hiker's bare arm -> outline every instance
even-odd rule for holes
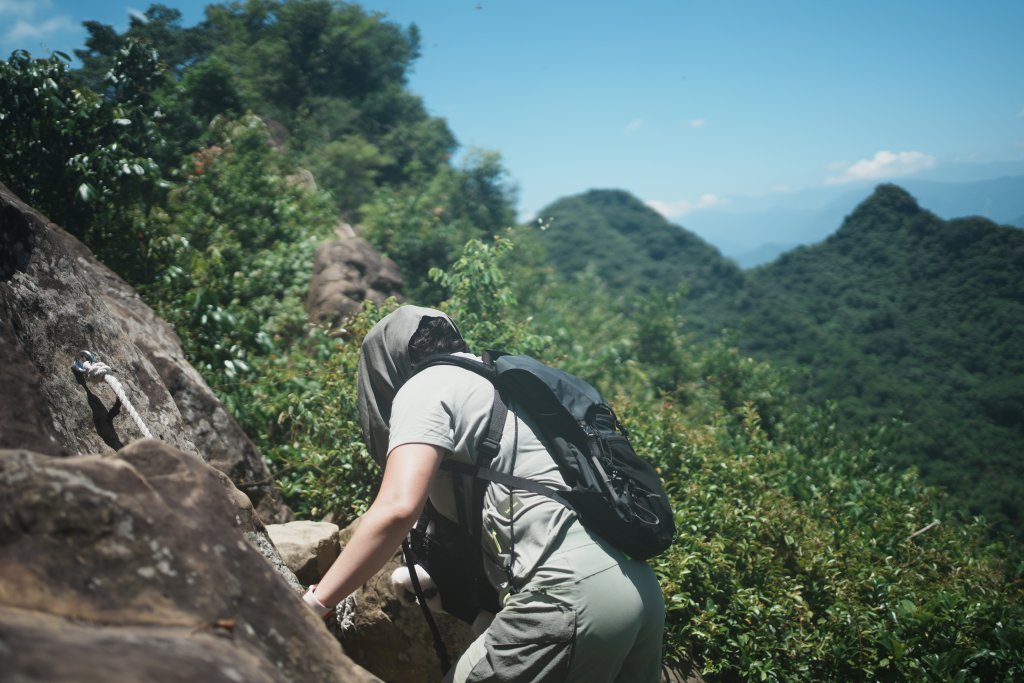
[[[324,576],[315,591],[315,597],[324,605],[333,606],[350,594],[376,573],[392,555],[420,515],[428,493],[431,480],[438,468],[445,451],[432,445],[413,443],[396,447],[388,456],[380,490],[371,506],[363,516],[353,535],[337,559]]]

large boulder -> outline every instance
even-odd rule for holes
[[[364,299],[379,304],[393,296],[399,299],[403,283],[398,266],[391,260],[382,256],[367,242],[355,234],[349,226],[343,224],[337,231],[339,239],[326,242],[320,245],[315,256],[310,288],[305,305],[312,321],[327,325],[337,325],[358,312]]]
[[[262,455],[186,359],[175,332],[144,303],[132,287],[98,261],[83,244],[25,204],[0,183],[0,354],[7,390],[0,397],[0,448],[29,448],[45,454],[110,453],[144,434],[125,406],[119,403],[113,387],[105,383],[80,385],[70,369],[85,349],[111,367],[128,400],[152,435],[184,451],[198,455],[229,476],[251,498],[260,515],[268,522],[286,521],[292,516],[281,500]]]
[[[379,680],[350,661],[318,617],[302,603],[297,585],[290,585],[250,543],[259,522],[227,477],[197,458],[152,438],[135,442],[112,455],[51,456],[24,450],[0,451],[0,665],[4,680],[102,682],[118,680],[177,681],[370,681]]]
[[[320,522],[305,520],[297,520],[288,523],[267,525],[267,532],[278,551],[284,563],[300,582],[306,585],[317,583],[340,553],[338,525],[328,522]]]

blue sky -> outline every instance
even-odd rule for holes
[[[519,191],[521,216],[527,217],[555,199],[595,188],[625,188],[678,223],[742,197],[940,172],[959,164],[1024,160],[1024,1],[900,0],[736,2],[557,0],[376,0],[358,3],[402,25],[417,23],[422,33],[422,53],[410,77],[410,90],[422,96],[431,113],[445,118],[463,146],[499,151]],[[0,0],[0,55],[20,47],[39,55],[83,46],[82,20],[95,19],[124,29],[130,13],[146,9],[148,3],[124,4],[116,0]],[[182,9],[185,26],[201,21],[206,1],[165,0],[164,4]]]

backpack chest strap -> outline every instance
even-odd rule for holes
[[[479,467],[460,462],[446,461],[440,466],[447,470],[488,482],[501,484],[509,488],[525,490],[551,499],[576,512],[575,507],[563,491],[559,490],[529,479],[486,468]]]

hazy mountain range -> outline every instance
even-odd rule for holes
[[[1024,231],[976,215],[946,220],[902,187],[881,183],[848,210],[837,208],[857,191],[849,188],[818,212],[846,211],[815,238],[758,268],[743,271],[704,239],[670,222],[628,192],[600,189],[559,200],[542,211],[551,229],[539,233],[554,268],[568,277],[591,271],[622,297],[648,297],[660,302],[684,284],[686,293],[679,310],[695,340],[713,338],[726,329],[742,352],[793,371],[791,389],[810,405],[836,401],[836,423],[853,436],[897,422],[904,425],[890,432],[889,464],[917,467],[927,481],[947,487],[970,514],[984,514],[998,529],[1024,537],[1024,396]],[[913,184],[939,206],[956,207],[985,197],[991,213],[1013,211],[1024,176],[962,183],[920,180]]]
[[[878,181],[820,187],[797,192],[758,197],[737,197],[718,208],[704,210],[687,215],[678,223],[711,244],[742,267],[749,268],[771,261],[781,254],[798,246],[817,243],[833,233],[858,204],[871,194]],[[999,224],[1024,227],[1024,161],[986,164],[962,164],[950,166],[898,180],[899,185],[912,194],[920,204],[945,219],[979,215]]]

